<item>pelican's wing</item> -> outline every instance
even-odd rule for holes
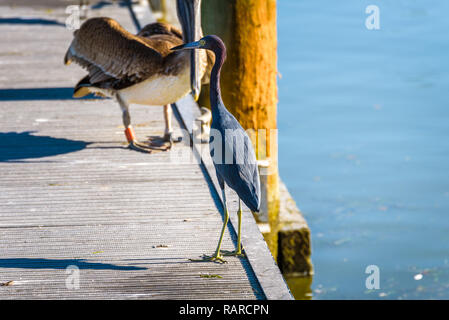
[[[133,82],[139,82],[160,71],[163,64],[164,57],[156,48],[152,47],[150,42],[142,40],[140,37],[133,35],[121,27],[115,20],[108,18],[92,18],[83,23],[79,30],[75,31],[73,40],[65,56],[65,63],[68,64],[73,60],[89,71],[91,83],[100,82],[112,77],[119,80],[124,79]]]
[[[256,156],[250,138],[232,114],[224,114],[220,120],[221,124],[219,127],[228,128],[224,130],[215,130],[215,135],[211,135],[210,150],[212,159],[216,170],[229,187],[233,189],[247,206],[254,211],[258,211],[260,207],[261,192],[260,187],[260,180],[259,176]],[[212,122],[212,130],[215,126]]]

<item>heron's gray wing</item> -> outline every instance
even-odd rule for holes
[[[234,123],[234,119],[229,119],[233,124],[227,124],[226,127],[235,129],[227,129],[221,132],[223,147],[221,148],[222,152],[221,156],[215,153],[211,155],[213,158],[217,173],[221,176],[228,186],[233,189],[250,209],[254,211],[258,211],[260,204],[260,181],[259,177],[256,156],[250,138],[236,120],[238,126]]]

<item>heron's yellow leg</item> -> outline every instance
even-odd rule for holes
[[[221,232],[217,247],[215,252],[214,255],[210,256],[205,255],[203,256],[203,260],[210,261],[214,261],[223,263],[227,263],[226,262],[223,258],[220,251],[223,238],[225,232],[226,226],[229,220],[229,214],[227,209],[225,206],[225,217],[221,231]]]
[[[237,246],[237,250],[233,251],[223,251],[223,255],[228,256],[244,256],[243,251],[242,253],[241,238],[241,233],[242,215],[242,211],[241,200],[239,199],[238,219],[238,237],[237,242],[238,240]]]

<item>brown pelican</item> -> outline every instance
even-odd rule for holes
[[[135,35],[122,28],[118,22],[110,18],[101,17],[88,19],[74,34],[74,38],[65,56],[65,65],[73,61],[86,68],[89,74],[79,81],[74,90],[74,97],[82,97],[90,93],[116,98],[121,108],[125,132],[130,148],[140,151],[149,152],[155,149],[164,150],[169,149],[173,142],[173,132],[171,123],[172,113],[170,104],[175,102],[191,91],[197,100],[202,82],[207,83],[214,59],[212,55],[183,51],[173,51],[169,49],[185,42],[191,42],[201,37],[200,0],[177,0],[177,12],[182,28],[182,33],[174,27],[165,23],[153,23],[147,25]],[[129,107],[130,103],[149,105],[164,105],[165,129],[164,142],[169,142],[168,148],[156,143],[143,144],[137,141],[130,119]]]

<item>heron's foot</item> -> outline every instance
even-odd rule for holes
[[[201,259],[189,259],[190,261],[199,262],[205,262],[209,261],[212,262],[221,263],[223,264],[228,262],[222,258],[224,257],[222,255],[218,253],[215,254],[211,256],[205,255],[203,255]]]
[[[152,153],[160,151],[165,151],[168,149],[167,146],[163,146],[157,145],[150,143],[143,143],[136,140],[134,140],[130,142],[128,147],[133,150],[145,153]]]
[[[168,145],[169,143],[168,150],[169,148],[170,150],[174,143],[178,143],[182,141],[182,137],[175,137],[173,136],[173,132],[168,132],[167,134],[166,132],[163,138],[163,142],[168,142]]]
[[[241,258],[247,257],[242,249],[238,250],[239,249],[232,251],[223,250],[221,251],[224,257],[225,256],[235,256]]]

